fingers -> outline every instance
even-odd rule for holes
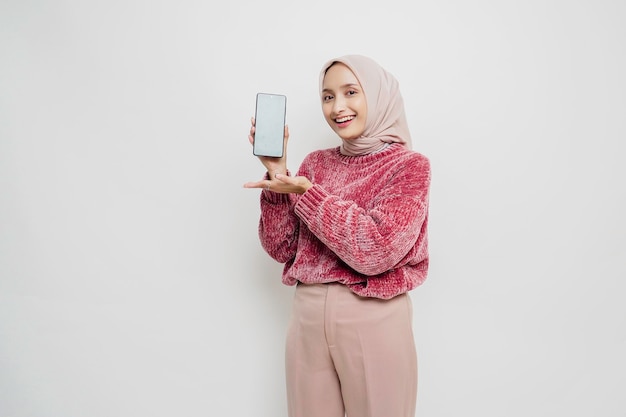
[[[269,180],[264,180],[260,181],[248,182],[243,185],[244,188],[267,188],[269,184],[270,188],[271,186],[271,185]]]
[[[269,191],[272,190],[273,192],[273,187],[276,187],[277,183],[274,183],[270,180],[260,180],[262,181],[248,182],[243,185],[244,188],[251,188],[264,189]]]
[[[250,144],[253,144],[254,142],[255,128],[255,118],[253,117],[251,117],[250,122],[251,122],[251,126],[248,137]]]
[[[254,182],[249,182],[244,184],[244,188],[252,188],[263,189],[277,193],[286,194],[292,193],[299,194],[303,194],[314,185],[305,177],[291,177],[285,174],[276,173],[273,180],[268,180],[266,179]]]
[[[285,174],[284,174],[277,172],[274,175],[274,179],[278,181],[278,185],[282,184],[285,185],[297,185],[297,183],[296,179]]]

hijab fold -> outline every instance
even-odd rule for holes
[[[395,77],[370,58],[360,55],[345,55],[329,61],[324,65],[320,74],[319,83],[321,92],[325,75],[328,69],[335,63],[341,63],[345,65],[354,73],[364,92],[367,104],[367,116],[365,130],[360,138],[348,140],[342,139],[341,153],[352,156],[363,155],[379,151],[391,143],[399,143],[410,149],[412,145],[404,108],[404,103],[399,88],[399,83]]]

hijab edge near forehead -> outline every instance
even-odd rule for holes
[[[323,67],[319,79],[319,88],[321,93],[326,73],[329,68],[337,63],[341,63],[351,70],[359,82],[365,94],[368,107],[365,133],[364,137],[378,138],[382,141],[390,143],[395,142],[403,144],[407,148],[411,148],[411,138],[406,119],[403,100],[399,90],[399,84],[396,78],[372,59],[361,55],[346,55],[327,61]],[[381,99],[388,102],[381,104]]]

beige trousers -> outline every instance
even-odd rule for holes
[[[395,417],[414,417],[417,391],[417,359],[412,327],[412,303],[407,293],[388,300],[359,297],[342,284],[326,284],[310,285],[300,284],[296,287],[286,343],[286,372],[288,411],[290,417]]]

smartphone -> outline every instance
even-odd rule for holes
[[[256,98],[255,123],[255,131],[253,147],[253,154],[259,156],[282,157],[284,146],[284,134],[286,115],[286,96],[281,94],[261,93],[257,93]]]

